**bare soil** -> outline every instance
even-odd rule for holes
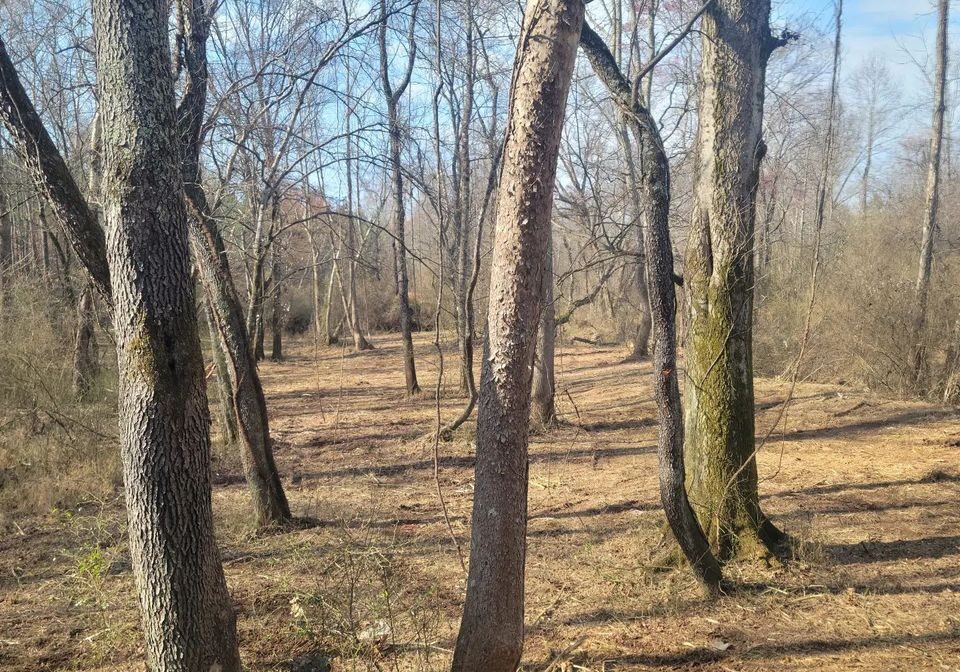
[[[686,570],[655,567],[663,545],[656,481],[655,426],[649,362],[622,363],[622,349],[565,344],[558,350],[558,402],[564,425],[532,436],[526,593],[527,631],[523,670],[960,670],[960,427],[955,409],[887,399],[839,386],[800,384],[780,424],[758,456],[764,508],[777,523],[805,542],[797,559],[777,567],[738,563],[725,568],[737,591],[715,602],[704,602]],[[278,462],[294,511],[320,523],[307,529],[264,535],[251,534],[248,496],[230,447],[217,448],[214,500],[225,570],[236,603],[245,664],[252,670],[397,670],[442,670],[448,666],[464,592],[464,574],[440,507],[434,477],[432,432],[436,425],[437,354],[426,335],[416,343],[422,398],[404,400],[398,339],[380,336],[367,354],[292,342],[287,361],[263,365]],[[0,670],[134,670],[143,668],[137,612],[124,535],[122,498],[6,520],[0,529]],[[472,424],[439,446],[440,481],[453,533],[467,555],[472,485]],[[789,386],[780,380],[757,382],[758,436],[763,438],[779,415]],[[447,351],[442,422],[452,420],[465,400],[456,394],[457,357]]]

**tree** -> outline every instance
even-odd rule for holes
[[[554,301],[554,287],[552,230],[548,230],[548,243],[544,258],[543,285],[543,305],[540,315],[535,357],[534,373],[532,389],[532,420],[538,425],[544,428],[555,427],[558,423],[555,404],[556,383],[555,378],[555,355],[556,315]]]
[[[912,329],[914,383],[918,392],[922,392],[926,385],[926,354],[923,340],[926,321],[930,282],[940,196],[941,164],[944,128],[946,84],[948,53],[948,28],[949,0],[939,0],[936,57],[936,70],[934,84],[934,107],[927,172],[926,201],[923,218],[918,277],[916,282],[914,315]]]
[[[647,260],[643,281],[647,287],[654,331],[654,394],[658,410],[658,455],[660,494],[666,517],[681,550],[706,592],[711,595],[719,592],[721,571],[688,500],[685,483],[683,419],[676,360],[676,298],[672,244],[670,239],[669,218],[671,201],[670,166],[657,125],[639,96],[640,88],[631,84],[622,73],[612,54],[600,37],[585,22],[579,42],[598,77],[609,90],[619,110],[623,127],[630,130],[638,145],[644,149],[642,175],[638,175],[632,160],[628,160],[628,187],[638,208],[642,205],[645,222],[643,229],[644,254]]]
[[[531,375],[539,315],[543,307],[542,286],[563,117],[584,13],[583,0],[530,0],[526,8],[516,56],[501,173],[488,312],[488,337],[485,342],[478,403],[476,466],[470,560],[466,599],[453,661],[454,671],[515,672],[521,656],[524,624],[524,572],[528,470],[527,458]]]
[[[121,447],[132,566],[142,614],[148,668],[160,671],[240,670],[234,615],[214,537],[211,492],[209,418],[189,256],[188,232],[169,46],[166,33],[168,4],[155,0],[95,0],[93,9],[97,49],[99,103],[105,119],[103,138],[103,203],[109,242],[107,250],[114,302],[113,321],[118,351]]]
[[[410,82],[417,51],[415,38],[417,13],[419,0],[412,3],[407,35],[408,57],[400,82],[394,85],[391,80],[386,38],[388,27],[387,0],[380,0],[381,22],[379,30],[380,64],[381,85],[387,108],[387,119],[389,138],[389,162],[391,174],[394,264],[396,283],[396,293],[399,304],[399,318],[403,350],[403,361],[407,396],[420,394],[420,387],[417,379],[412,338],[412,311],[409,299],[409,283],[405,227],[404,183],[402,174],[401,153],[403,139],[399,116],[399,107],[402,97]]]
[[[786,40],[770,35],[770,0],[717,0],[705,11],[701,28],[703,34],[701,71],[702,85],[697,142],[698,150],[692,224],[687,249],[684,278],[688,301],[686,403],[685,424],[688,489],[691,501],[715,553],[721,560],[739,556],[768,555],[785,537],[760,511],[755,453],[752,343],[755,198],[758,184],[759,166],[766,149],[761,137],[766,64],[773,50]]]

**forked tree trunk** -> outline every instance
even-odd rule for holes
[[[95,349],[94,324],[95,326],[93,287],[88,283],[81,292],[77,309],[77,320],[73,364],[73,377],[72,384],[74,398],[79,401],[86,401],[98,372],[98,366]]]
[[[488,337],[485,343],[478,404],[476,464],[471,549],[466,599],[453,661],[455,672],[515,672],[521,657],[524,629],[524,575],[528,471],[528,443],[531,375],[538,320],[542,307],[543,267],[547,250],[560,138],[584,10],[583,0],[528,0],[519,41],[513,77],[497,211],[488,314]]]
[[[611,93],[620,113],[623,124],[630,129],[643,151],[643,175],[637,175],[632,160],[628,162],[628,186],[638,207],[643,205],[646,223],[643,229],[644,256],[647,262],[645,282],[649,288],[651,315],[654,327],[654,394],[658,410],[658,455],[660,495],[666,519],[680,548],[705,592],[712,595],[720,590],[721,570],[689,502],[685,487],[684,439],[682,407],[679,389],[676,356],[676,299],[673,256],[669,227],[670,199],[670,166],[656,123],[645,106],[633,95],[631,87],[601,38],[585,23],[582,30],[580,43],[595,72]]]
[[[558,423],[555,404],[555,351],[556,317],[553,294],[554,284],[552,242],[552,231],[548,231],[549,238],[544,263],[542,295],[543,299],[543,307],[541,311],[537,336],[532,394],[532,406],[531,419],[538,425],[544,428],[555,427]]]
[[[931,274],[939,204],[942,149],[943,145],[948,48],[947,32],[948,28],[949,0],[939,0],[939,10],[933,116],[926,191],[926,204],[923,218],[919,268],[915,294],[914,316],[912,333],[914,386],[918,393],[923,393],[926,387],[927,369],[924,339]]]
[[[191,272],[181,161],[167,33],[168,4],[159,0],[94,0],[98,101],[109,123],[104,126],[104,181],[102,190],[114,304],[113,321],[118,351],[120,435],[132,569],[143,618],[147,667],[158,672],[240,671],[235,619],[214,536],[211,495],[209,418]]]
[[[686,450],[690,499],[715,553],[723,560],[736,556],[767,557],[784,537],[762,514],[759,503],[755,443],[752,337],[755,198],[764,146],[761,138],[766,61],[779,42],[771,36],[769,26],[770,0],[716,0],[702,17],[702,92],[698,132],[698,160],[694,196],[694,210],[684,278],[689,304],[686,355]]]

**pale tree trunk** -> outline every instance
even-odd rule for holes
[[[104,180],[102,190],[114,303],[113,321],[118,353],[120,434],[132,570],[143,616],[147,668],[159,672],[240,671],[235,619],[214,536],[211,495],[209,418],[189,256],[188,234],[167,30],[168,5],[158,0],[94,0],[98,101],[109,123],[104,125]]]
[[[524,624],[524,573],[527,503],[530,388],[537,327],[542,306],[543,268],[548,242],[560,138],[584,9],[583,0],[531,0],[527,4],[514,69],[499,192],[488,313],[488,337],[485,343],[478,403],[476,463],[470,563],[466,599],[453,662],[454,671],[515,672],[522,652]]]
[[[348,217],[345,221],[346,233],[345,247],[349,256],[347,261],[346,286],[344,311],[347,325],[350,329],[355,351],[373,350],[373,346],[363,334],[360,318],[356,277],[360,251],[357,247],[356,242],[354,215],[352,157],[351,122],[353,114],[353,106],[349,105],[346,112],[346,130],[347,134],[346,149],[346,171],[348,210]],[[348,92],[352,92],[352,81],[348,72]],[[335,259],[333,272],[338,273],[338,267]]]
[[[714,595],[720,590],[721,570],[689,502],[685,487],[684,434],[676,355],[676,295],[674,283],[674,260],[669,228],[670,198],[670,167],[658,128],[649,111],[633,94],[633,88],[623,75],[603,41],[585,22],[579,41],[595,72],[611,93],[620,113],[623,124],[629,128],[644,151],[642,177],[632,169],[628,171],[629,188],[639,208],[642,193],[645,219],[643,230],[646,277],[654,332],[654,394],[658,410],[658,455],[660,495],[665,515],[680,548],[705,592]]]
[[[755,200],[760,162],[766,149],[761,137],[766,63],[773,49],[783,42],[771,36],[769,25],[770,0],[717,0],[704,14],[702,26],[702,89],[693,218],[684,277],[689,306],[686,354],[686,450],[690,499],[715,553],[723,560],[736,556],[767,557],[785,538],[760,511],[756,468],[752,347]]]
[[[919,269],[916,287],[912,339],[913,373],[915,390],[923,394],[927,385],[927,366],[924,339],[931,273],[938,216],[942,150],[943,145],[948,48],[948,28],[949,0],[939,0],[933,116],[926,190],[926,204],[923,217]]]
[[[206,314],[212,357],[215,368],[219,406],[220,406],[221,438],[225,444],[233,444],[238,438],[237,418],[225,345],[217,328],[209,298],[205,302]]]
[[[0,308],[6,307],[9,297],[9,288],[12,265],[12,218],[9,203],[3,184],[0,184]]]
[[[457,243],[455,271],[455,290],[458,345],[461,354],[460,391],[472,396],[477,391],[473,370],[472,321],[469,316],[472,310],[469,293],[471,248],[470,243],[472,169],[471,162],[470,133],[473,114],[474,88],[476,70],[474,40],[474,11],[473,0],[466,0],[465,53],[463,97],[461,108],[459,132],[456,145],[457,177],[453,221],[453,225]]]
[[[401,160],[402,134],[399,117],[399,103],[410,81],[416,53],[415,32],[417,11],[420,0],[415,0],[411,6],[411,15],[408,33],[408,58],[406,70],[401,82],[394,88],[389,73],[389,61],[386,42],[387,20],[386,0],[380,0],[381,24],[379,30],[381,84],[387,107],[393,212],[393,241],[395,273],[403,356],[403,362],[407,397],[420,394],[420,387],[417,379],[412,338],[412,312],[409,300],[409,283],[406,246],[404,191]]]
[[[644,228],[646,224],[641,220],[642,208],[639,195],[637,170],[633,155],[633,146],[626,128],[629,123],[625,118],[618,135],[625,160],[626,168],[625,180],[635,223],[638,229],[638,242],[637,259],[632,277],[636,287],[640,301],[640,312],[636,321],[635,333],[628,361],[638,361],[646,358],[649,354],[649,344],[652,326],[650,298],[646,282],[646,266],[644,250]]]
[[[548,242],[544,262],[542,295],[543,307],[541,311],[537,336],[532,395],[532,408],[531,419],[540,426],[546,428],[555,427],[558,423],[555,404],[556,383],[555,378],[555,355],[556,315],[554,301],[554,289],[552,231],[548,231]]]
[[[92,384],[98,374],[98,365],[95,348],[96,344],[94,329],[95,324],[93,287],[88,284],[81,292],[77,309],[77,322],[74,349],[72,386],[74,398],[80,401],[85,401],[88,397]]]
[[[273,260],[271,276],[272,300],[271,320],[272,342],[271,360],[277,362],[283,361],[282,342],[283,316],[283,281],[282,277],[283,269],[281,248],[278,241],[274,241],[272,250],[273,254]]]

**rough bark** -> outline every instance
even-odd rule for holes
[[[4,44],[0,38],[0,118],[9,133],[13,145],[29,171],[40,192],[46,197],[57,219],[81,261],[90,274],[96,288],[108,303],[111,299],[110,279],[104,232],[88,204],[25,91]]]
[[[453,662],[454,671],[515,672],[523,649],[524,575],[528,470],[527,456],[532,365],[539,314],[542,307],[543,266],[546,253],[563,116],[571,80],[584,9],[583,0],[530,0],[527,5],[514,68],[498,204],[488,312],[488,329],[479,390],[474,504],[472,518],[472,541],[466,599]]]
[[[399,306],[399,319],[402,343],[404,373],[407,397],[421,393],[417,378],[412,337],[412,312],[409,296],[409,280],[406,247],[404,189],[401,160],[402,134],[399,117],[399,106],[403,93],[409,84],[416,52],[416,44],[414,40],[418,0],[412,4],[408,36],[409,53],[406,71],[402,80],[395,88],[391,82],[386,41],[387,21],[386,0],[381,0],[381,23],[379,33],[381,84],[387,107],[392,198],[393,242],[396,289]]]
[[[555,351],[556,317],[553,292],[554,286],[552,241],[552,231],[548,231],[548,242],[544,260],[542,296],[543,306],[540,316],[537,338],[532,391],[532,405],[531,420],[543,428],[555,427],[558,423],[555,402]]]
[[[200,182],[199,159],[207,81],[206,42],[210,19],[201,0],[183,0],[178,6],[178,27],[184,51],[186,79],[177,113],[183,154],[182,179],[190,211],[190,231],[201,279],[213,319],[226,357],[234,410],[239,431],[241,456],[246,480],[252,496],[257,527],[264,527],[287,524],[292,517],[274,460],[265,398],[244,322],[243,307],[233,282],[224,243]]]
[[[114,311],[113,320],[118,353],[120,434],[132,567],[143,618],[148,669],[164,672],[240,671],[235,620],[214,537],[211,495],[209,418],[191,272],[169,45],[166,36],[168,5],[158,0],[94,0],[99,103],[110,123],[104,125],[104,178],[102,190]]]
[[[690,499],[715,553],[723,560],[736,556],[767,557],[783,536],[764,516],[759,507],[755,443],[752,337],[755,201],[760,165],[765,149],[761,136],[766,63],[772,50],[781,43],[769,34],[770,0],[718,0],[703,14],[702,90],[693,217],[684,276],[688,300],[687,357],[686,451]]]
[[[620,111],[622,121],[628,126],[644,153],[642,176],[631,170],[628,174],[629,187],[647,220],[643,229],[644,254],[647,261],[645,282],[648,286],[654,337],[654,395],[658,410],[658,455],[660,495],[666,518],[682,552],[706,592],[712,594],[719,590],[721,571],[689,502],[685,486],[684,439],[683,419],[676,358],[676,300],[673,252],[669,228],[670,198],[670,167],[656,123],[645,106],[632,93],[631,88],[603,41],[588,25],[584,23],[580,43],[598,77],[610,91]]]
[[[949,0],[938,0],[938,26],[936,56],[936,70],[934,84],[934,105],[926,190],[926,200],[923,218],[919,268],[915,292],[914,315],[912,329],[912,348],[914,385],[918,393],[925,392],[927,369],[924,339],[932,264],[934,253],[934,240],[936,235],[940,193],[941,165],[946,104],[946,83],[948,59],[948,38]]]

